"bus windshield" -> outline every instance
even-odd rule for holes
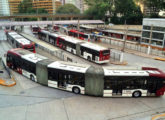
[[[27,45],[29,46],[24,46],[24,49],[26,49],[30,51],[34,52],[34,45]]]
[[[110,50],[105,50],[101,53],[104,55],[109,55],[110,54]]]

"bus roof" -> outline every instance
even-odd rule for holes
[[[76,38],[68,36],[64,35],[66,36],[62,35],[64,36],[58,36],[61,38],[65,40],[66,41],[73,43],[76,43],[74,44],[79,43],[83,41]]]
[[[109,49],[96,44],[88,42],[85,42],[80,45],[88,48],[90,48],[97,51],[103,50],[107,50]]]
[[[24,45],[30,44],[32,43],[28,40],[24,38],[19,38],[21,39],[17,39],[15,40]]]
[[[17,33],[13,31],[9,31],[11,32],[8,32],[8,34],[12,35],[17,34]]]
[[[111,30],[102,30],[100,31],[112,33],[120,34],[124,35],[126,33],[123,31]],[[141,37],[141,34],[139,34],[127,33],[128,36],[132,36]]]
[[[91,29],[97,29],[95,27],[91,26],[84,25],[80,25],[80,28]]]
[[[84,35],[85,33],[79,31],[74,29],[68,30],[71,32],[82,34]]]
[[[22,36],[16,33],[12,33],[14,32],[11,33],[7,33],[14,38],[22,38],[20,37],[24,38]]]
[[[20,56],[24,55],[31,54],[31,52],[27,50],[20,48],[14,48],[16,49],[12,49],[7,52],[13,54]]]
[[[59,37],[61,35],[54,33],[50,33],[50,36]]]
[[[61,61],[57,61],[55,62],[54,62],[48,65],[49,68],[53,68],[63,70],[77,72],[81,73],[85,73],[90,66],[91,65],[84,65],[76,63],[70,63]]]
[[[40,32],[48,34],[50,34],[50,32],[45,30],[41,30]]]
[[[121,70],[117,70],[113,69],[115,70],[104,68],[103,67],[105,76],[150,76],[150,74],[153,74],[158,75],[162,74],[162,73],[156,70],[129,70],[131,69],[125,70],[127,69],[123,70],[125,69]]]
[[[49,58],[39,55],[40,54],[30,53],[32,54],[28,54],[21,56],[22,58],[31,62],[36,63],[39,61],[46,59],[47,59]]]
[[[10,34],[12,38],[13,37],[15,40],[23,45],[27,45],[31,43],[30,41],[22,36],[15,32],[9,32],[9,36]]]

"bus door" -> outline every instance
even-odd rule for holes
[[[157,79],[153,77],[153,78],[147,80],[147,89],[149,93],[156,93],[157,87]]]
[[[92,54],[92,60],[95,61],[95,54]]]
[[[67,77],[67,75],[65,74],[59,73],[59,77],[58,86],[59,88],[66,89],[67,85],[67,80],[68,82]]]
[[[113,95],[122,95],[122,79],[121,78],[119,79],[116,78],[113,82],[113,92],[112,90]]]

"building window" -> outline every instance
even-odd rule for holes
[[[165,31],[165,27],[155,27],[154,25],[153,30],[158,31]]]
[[[146,31],[143,31],[142,36],[143,37],[150,38],[150,32]]]
[[[152,34],[152,38],[157,39],[163,40],[164,36],[164,33],[160,33],[154,32]]]
[[[151,30],[151,27],[149,26],[143,26],[143,29],[147,30]]]

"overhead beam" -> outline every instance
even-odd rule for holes
[[[18,15],[4,16],[0,16],[0,19],[5,19],[20,18],[45,18],[43,17],[48,18],[88,18],[92,16],[80,15],[65,14],[55,14],[57,15],[49,14],[43,14],[37,15],[39,14],[32,14],[28,15]]]
[[[77,24],[78,24],[78,20],[61,20],[57,21],[6,21],[7,22],[3,21],[5,22],[0,22],[0,26],[17,26],[32,25],[51,25],[52,23],[53,22],[55,24],[62,25],[66,24],[64,25],[69,24],[74,24],[72,25]],[[105,23],[101,20],[81,20],[80,19],[79,24],[103,24]]]

